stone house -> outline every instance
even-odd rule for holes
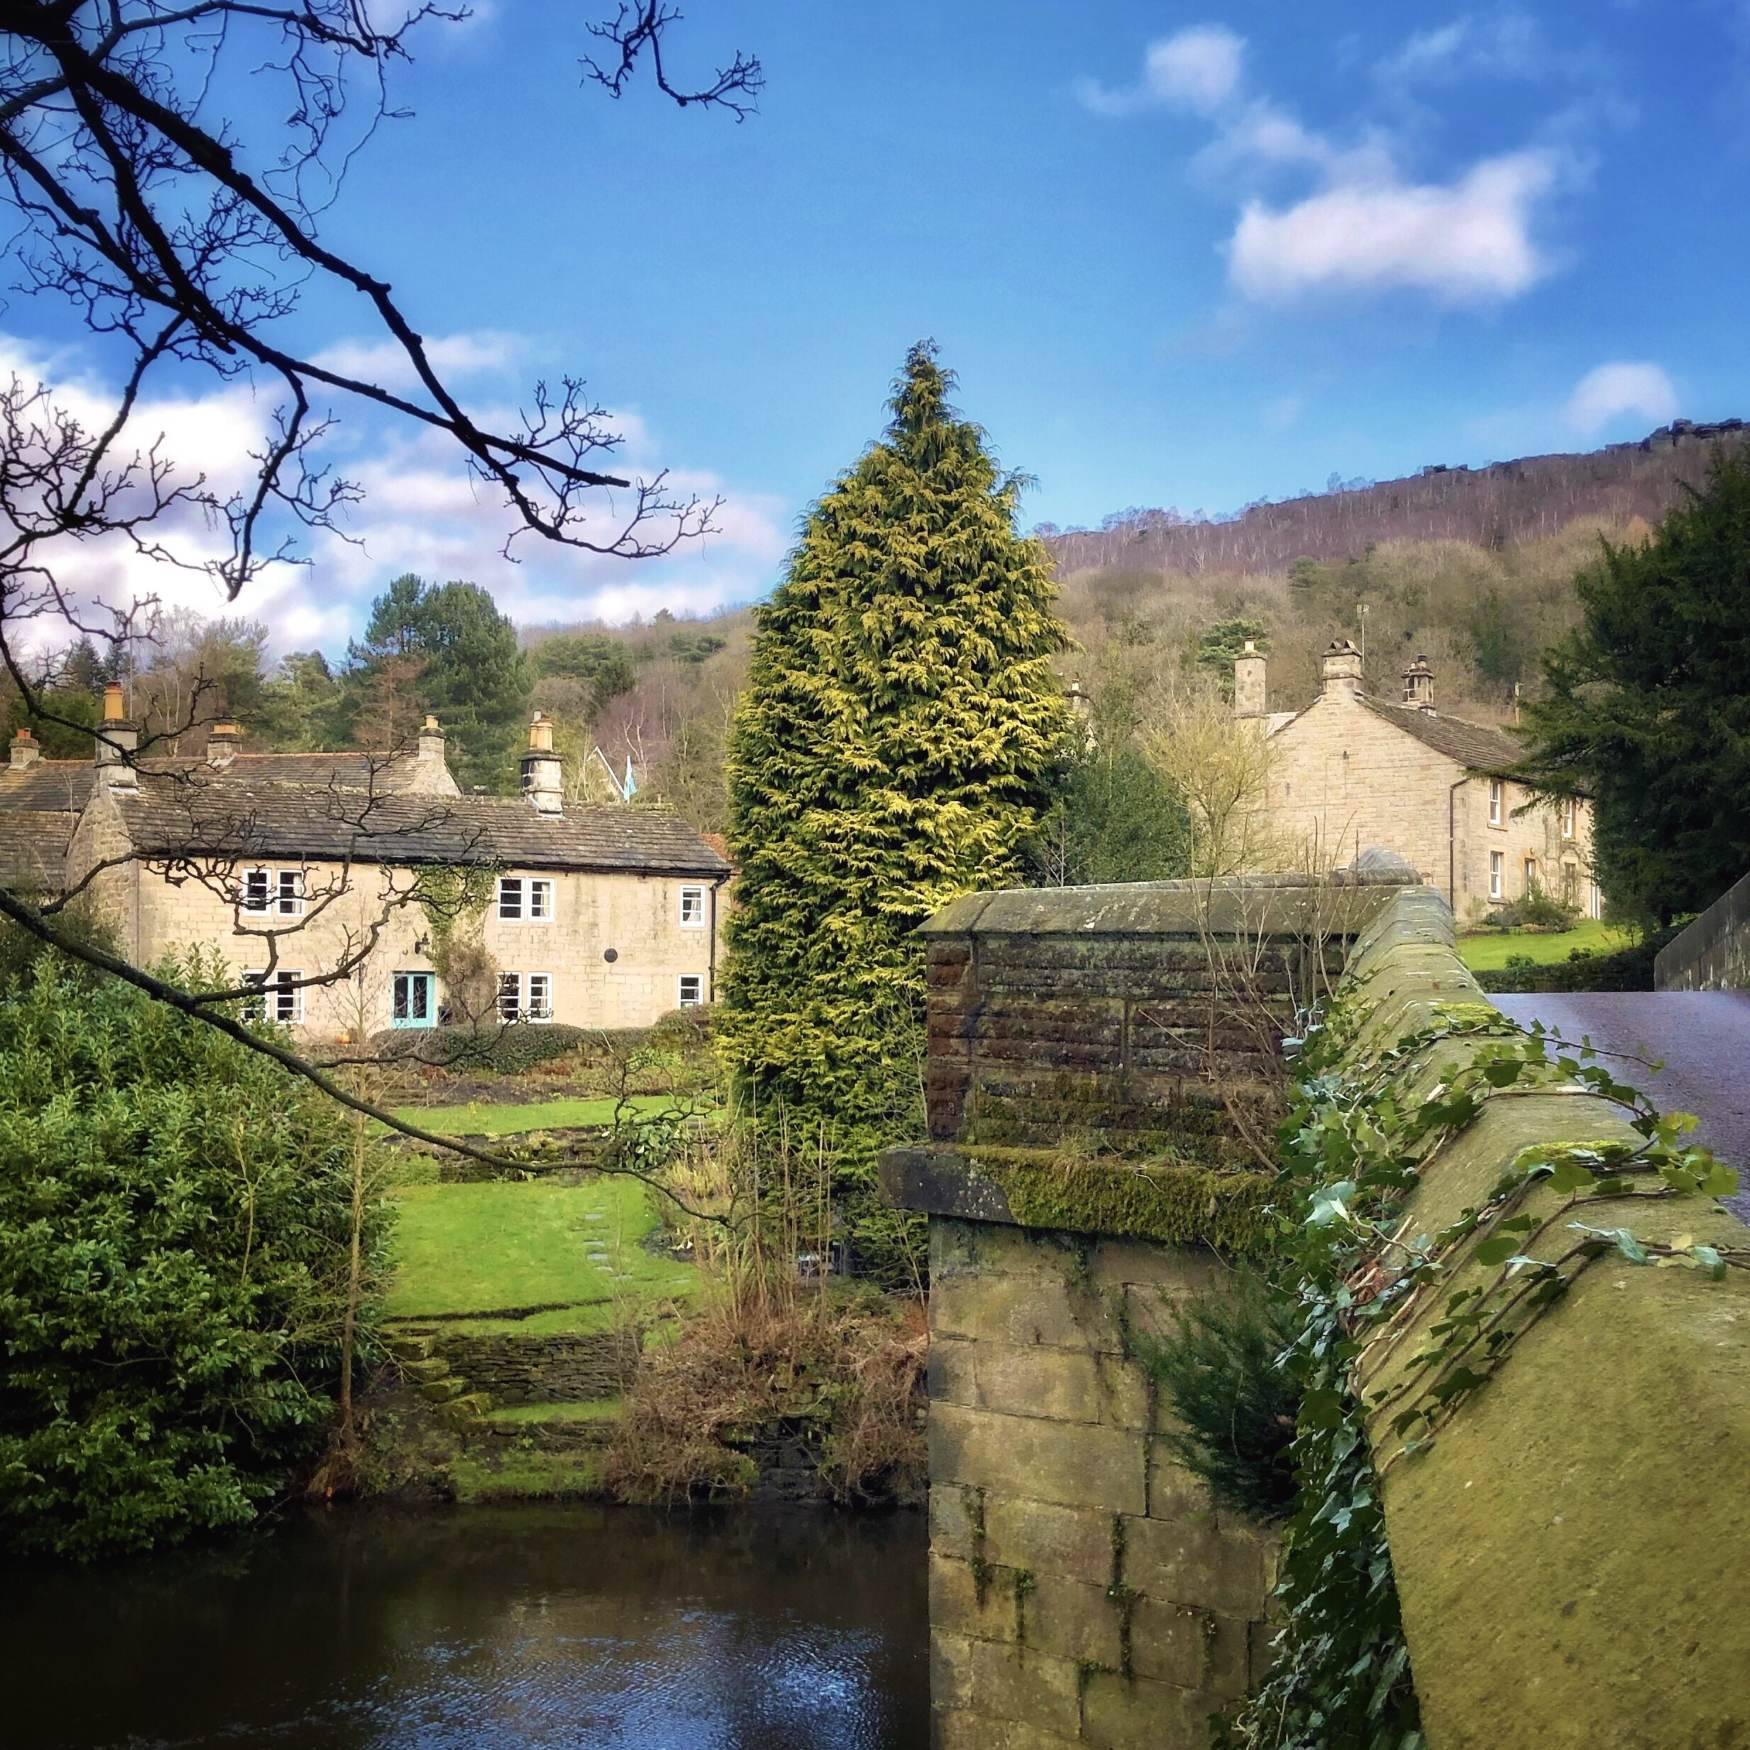
[[[1597,918],[1601,901],[1591,867],[1591,808],[1584,800],[1532,805],[1528,790],[1496,774],[1518,761],[1522,748],[1502,730],[1446,715],[1435,708],[1433,672],[1420,656],[1404,670],[1402,700],[1387,702],[1363,692],[1361,654],[1347,639],[1325,650],[1320,694],[1300,711],[1267,712],[1266,659],[1250,642],[1235,660],[1235,714],[1270,737],[1264,814],[1282,866],[1331,867],[1351,862],[1362,850],[1375,847],[1397,853],[1413,864],[1423,882],[1444,894],[1462,924],[1537,889]]]
[[[45,761],[27,730],[19,732],[0,771],[0,881],[15,889],[86,894],[135,964],[150,966],[170,953],[204,948],[263,987],[266,1012],[311,1042],[460,1019],[433,953],[462,871],[474,871],[478,900],[465,923],[489,960],[484,1007],[508,1022],[556,1022],[605,1029],[647,1026],[669,1011],[714,1000],[729,863],[675,815],[656,807],[569,802],[549,720],[537,711],[521,761],[521,800],[462,795],[447,767],[442,728],[429,716],[413,747],[396,753],[244,754],[235,725],[214,724],[201,757],[133,758],[138,731],[124,719],[121,688],[111,686],[93,761]]]

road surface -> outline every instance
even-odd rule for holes
[[[1618,1078],[1647,1092],[1661,1111],[1690,1111],[1701,1121],[1695,1137],[1740,1172],[1740,1190],[1726,1202],[1740,1218],[1750,1224],[1750,992],[1636,992],[1494,995],[1493,1002],[1522,1026],[1536,1019],[1575,1045],[1585,1036],[1598,1049],[1663,1063],[1657,1074],[1634,1062],[1606,1061]]]

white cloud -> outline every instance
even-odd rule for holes
[[[1151,106],[1162,105],[1206,115],[1218,112],[1240,87],[1245,39],[1221,25],[1198,25],[1150,43],[1145,52],[1142,78],[1136,86],[1113,88],[1091,78],[1078,79],[1074,88],[1079,101],[1093,113],[1108,116],[1123,116]]]
[[[1663,425],[1676,416],[1679,405],[1677,393],[1666,371],[1651,362],[1613,361],[1594,368],[1579,381],[1566,403],[1565,416],[1569,426],[1590,437],[1617,418],[1631,415],[1651,426]]]
[[[1481,162],[1451,184],[1410,184],[1395,179],[1337,184],[1279,210],[1255,200],[1246,204],[1229,246],[1229,277],[1244,295],[1262,301],[1284,301],[1316,291],[1416,289],[1453,304],[1485,302],[1518,295],[1549,273],[1551,262],[1531,235],[1535,207],[1557,182],[1557,164],[1551,153],[1527,151]]]
[[[506,370],[528,351],[528,342],[516,335],[491,329],[430,338],[424,343],[428,359],[439,375],[456,380]],[[365,341],[342,341],[315,354],[314,363],[342,375],[398,390],[414,387],[420,381],[404,349],[393,340]]]
[[[1563,58],[1553,52],[1533,17],[1509,8],[1484,15],[1464,15],[1440,27],[1416,32],[1374,68],[1377,75],[1388,85],[1403,87],[1419,83],[1448,83],[1467,77],[1534,79],[1559,69]]]
[[[1300,394],[1288,394],[1273,399],[1265,404],[1260,411],[1260,423],[1266,431],[1279,434],[1288,431],[1300,421],[1305,409],[1305,400]]]
[[[787,543],[789,508],[768,496],[736,490],[712,473],[675,467],[667,482],[677,494],[726,499],[715,518],[718,531],[661,559],[633,562],[590,553],[526,535],[513,549],[520,564],[503,558],[504,541],[516,523],[496,491],[470,476],[461,452],[438,432],[385,429],[369,413],[349,421],[343,472],[363,486],[365,498],[348,516],[344,532],[300,531],[308,566],[278,563],[265,567],[233,604],[208,575],[148,559],[119,536],[58,540],[44,557],[84,618],[106,623],[102,609],[157,595],[165,607],[253,617],[266,623],[275,652],[318,645],[334,652],[363,621],[371,598],[399,571],[479,582],[518,621],[597,618],[623,619],[660,608],[700,611],[760,596],[769,588]],[[248,486],[274,403],[241,381],[140,403],[126,431],[129,447],[148,448],[158,436],[179,481],[202,476],[220,493]],[[54,402],[94,429],[114,411],[110,387],[71,358],[51,358],[0,333],[0,376],[49,383]],[[199,515],[181,510],[159,520],[152,529],[187,565],[220,557],[229,546]],[[657,472],[659,451],[642,417],[632,410],[610,415],[607,424],[627,437],[611,468],[635,478]],[[607,491],[596,499],[597,527],[604,539],[627,512],[628,493]],[[44,618],[31,631],[36,643],[63,642],[67,626]]]

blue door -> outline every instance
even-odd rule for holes
[[[434,974],[427,972],[398,972],[393,975],[392,1008],[392,1026],[396,1028],[425,1028],[435,1024]]]

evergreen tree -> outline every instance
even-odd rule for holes
[[[391,743],[406,740],[424,710],[438,713],[447,735],[450,761],[463,790],[477,786],[496,793],[515,793],[519,780],[517,758],[521,734],[529,714],[532,690],[526,659],[518,647],[515,628],[483,587],[458,580],[437,586],[408,573],[395,579],[375,603],[363,643],[349,645],[345,723],[354,734]]]
[[[1750,449],[1717,458],[1704,490],[1688,492],[1645,544],[1608,545],[1577,580],[1583,623],[1544,656],[1545,696],[1525,708],[1528,754],[1517,774],[1546,796],[1584,795],[1593,798],[1596,874],[1614,906],[1628,915],[1661,923],[1709,904],[1750,868],[1750,517]]]
[[[910,932],[955,895],[1016,881],[1023,844],[1035,828],[1053,758],[1069,726],[1050,660],[1066,646],[1046,553],[1015,531],[1021,479],[1000,470],[977,427],[957,417],[946,401],[952,385],[930,344],[915,346],[896,384],[888,430],[813,508],[782,583],[758,613],[750,676],[730,737],[730,840],[740,871],[725,988],[724,1047],[745,1088],[807,1136],[826,1135],[836,1149],[853,1241],[877,1267],[894,1223],[882,1221],[871,1178],[873,1150],[884,1141],[921,1134],[922,955]]]

